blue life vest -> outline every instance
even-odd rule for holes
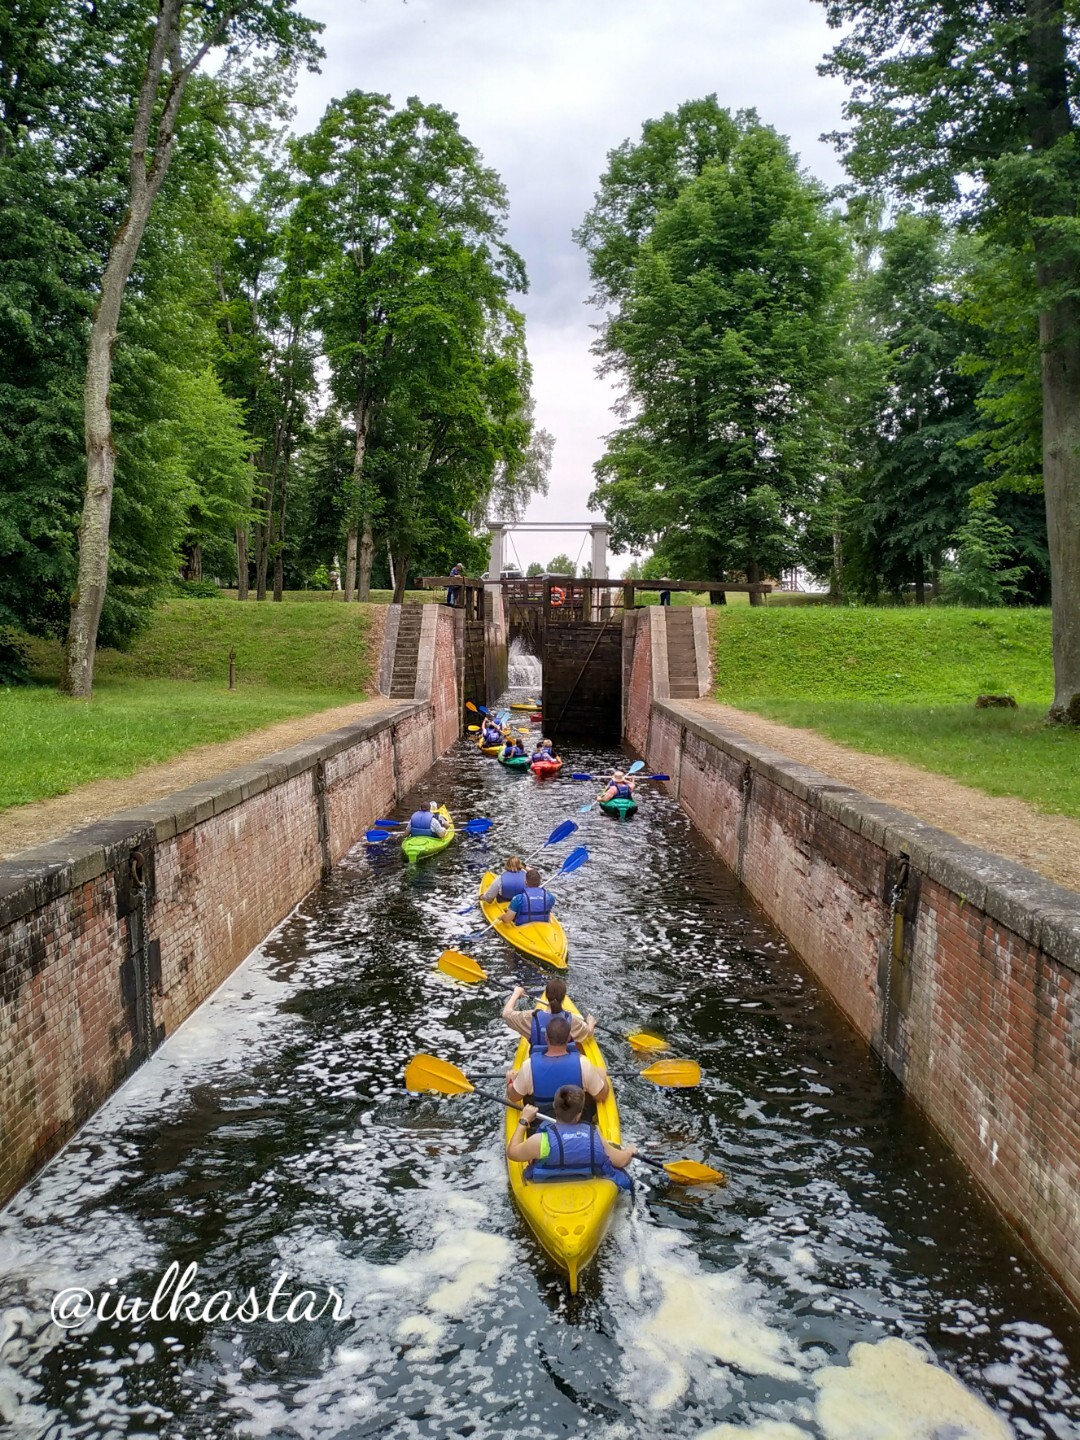
[[[552,1012],[545,1009],[538,1009],[533,1012],[530,1037],[530,1045],[533,1051],[546,1049],[547,1044],[546,1032],[548,1023],[552,1017]],[[572,1051],[577,1047],[572,1039],[569,1043],[569,1049]],[[573,1019],[565,1010],[562,1014],[568,1019]]]
[[[542,887],[533,887],[525,886],[520,893],[524,901],[515,914],[515,925],[521,925],[548,920],[554,905],[554,897]]]
[[[540,1132],[548,1136],[549,1152],[547,1158],[532,1162],[524,1172],[526,1180],[546,1182],[602,1176],[611,1180],[622,1190],[632,1190],[632,1179],[626,1172],[615,1167],[608,1157],[595,1127],[585,1123],[555,1124],[544,1122]]]
[[[533,762],[553,759],[553,753],[550,747],[542,747],[533,753],[531,758]]]
[[[485,745],[492,745],[501,743],[502,737],[498,730],[485,728],[482,737]]]
[[[503,749],[503,759],[518,758],[525,755],[524,749],[517,740],[512,742],[506,742]]]
[[[527,1101],[541,1110],[550,1110],[556,1093],[562,1085],[572,1085],[583,1088],[581,1055],[574,1053],[552,1057],[545,1051],[538,1051],[531,1059],[531,1068],[533,1093]]]
[[[526,888],[525,871],[504,871],[499,880],[499,893],[502,900],[507,901],[516,895],[523,893]]]
[[[622,782],[614,784],[615,796],[611,798],[621,799],[632,799],[632,792],[630,786]]]
[[[410,818],[409,825],[410,834],[414,836],[423,835],[429,836],[433,834],[432,825],[432,812],[425,810],[414,812]]]

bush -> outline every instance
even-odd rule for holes
[[[220,594],[219,586],[212,580],[187,580],[177,579],[172,582],[171,590],[175,598],[182,599],[217,599]]]
[[[29,656],[28,646],[15,630],[9,627],[0,627],[0,686],[24,685],[30,683]]]

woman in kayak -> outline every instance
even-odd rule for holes
[[[511,1101],[528,1100],[541,1110],[550,1113],[554,1095],[562,1085],[580,1086],[598,1104],[609,1095],[609,1086],[605,1070],[591,1063],[577,1050],[569,1051],[570,1031],[569,1015],[560,1015],[548,1021],[546,1050],[538,1050],[525,1060],[519,1070],[509,1069],[507,1073],[507,1099]]]
[[[438,839],[444,838],[447,833],[447,827],[439,814],[439,802],[431,801],[427,809],[417,810],[410,818],[407,828],[407,837],[432,837]]]
[[[482,902],[491,903],[510,900],[524,891],[526,884],[526,873],[523,861],[518,856],[510,856],[507,860],[502,874],[496,878],[481,897]]]
[[[485,745],[496,745],[500,743],[503,737],[499,727],[489,718],[485,718],[482,729],[482,740]]]
[[[615,799],[632,799],[634,792],[634,781],[621,770],[615,770],[606,790],[599,798],[600,803],[605,803]]]
[[[552,743],[549,739],[542,738],[536,751],[532,754],[531,759],[533,763],[540,761],[550,761],[557,758],[554,754]]]
[[[520,739],[507,729],[503,733],[504,746],[500,756],[505,760],[524,757],[526,753]]]
[[[544,992],[549,1008],[516,1010],[517,1003],[526,993],[524,987],[516,986],[503,1008],[502,1017],[512,1031],[529,1039],[532,1047],[545,1046],[547,1023],[558,1014],[565,1014],[571,1024],[571,1041],[578,1042],[594,1034],[596,1019],[591,1014],[584,1018],[564,1011],[563,1006],[567,991],[566,982],[559,976],[548,981]]]
[[[554,1122],[544,1121],[534,1135],[528,1136],[528,1129],[537,1119],[537,1107],[530,1104],[523,1105],[521,1120],[506,1147],[507,1159],[529,1164],[524,1177],[532,1181],[554,1181],[600,1175],[610,1179],[623,1190],[632,1190],[632,1179],[624,1171],[636,1152],[635,1145],[617,1146],[604,1139],[595,1127],[581,1122],[585,1098],[581,1087],[566,1083],[560,1087],[553,1098],[552,1107]]]
[[[543,886],[539,872],[532,867],[525,872],[525,888],[510,900],[509,909],[513,914],[515,926],[549,921],[556,902],[554,895]]]

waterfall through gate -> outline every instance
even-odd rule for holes
[[[529,689],[537,693],[542,681],[542,668],[539,659],[524,648],[520,639],[516,637],[511,642],[508,657],[508,684],[510,688]]]

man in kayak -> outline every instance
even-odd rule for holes
[[[503,759],[522,758],[526,753],[520,739],[507,729],[503,734],[504,745],[501,753]]]
[[[632,799],[634,792],[634,781],[621,770],[616,770],[613,774],[606,790],[599,798],[601,803],[605,803],[614,799]]]
[[[502,733],[496,724],[488,718],[485,718],[482,730],[482,740],[485,745],[494,745],[498,744],[502,741],[503,737]]]
[[[407,833],[409,837],[430,837],[438,839],[444,838],[447,833],[447,827],[438,812],[439,808],[438,802],[432,801],[427,808],[413,813],[408,823]]]
[[[604,1139],[596,1128],[582,1121],[585,1097],[581,1087],[565,1083],[553,1097],[550,1111],[555,1121],[543,1121],[535,1134],[529,1135],[527,1130],[538,1118],[538,1107],[532,1104],[523,1105],[521,1120],[505,1149],[508,1159],[529,1164],[524,1178],[534,1181],[553,1181],[602,1175],[612,1180],[620,1189],[632,1190],[632,1180],[624,1171],[636,1152],[635,1145],[617,1146]]]
[[[543,738],[538,747],[531,757],[532,762],[543,761],[547,761],[555,759],[552,743],[549,739]]]
[[[611,1093],[605,1071],[595,1066],[581,1055],[580,1051],[568,1049],[571,1033],[570,1018],[566,1015],[558,1015],[549,1020],[546,1031],[546,1050],[538,1050],[516,1071],[512,1068],[507,1071],[507,1099],[513,1101],[528,1099],[541,1110],[550,1113],[556,1091],[563,1085],[578,1086],[597,1103],[601,1102]]]
[[[504,871],[493,882],[480,898],[486,903],[510,900],[524,891],[526,884],[526,873],[524,864],[518,856],[511,856],[507,859]]]
[[[543,887],[541,877],[538,871],[530,867],[525,873],[525,885],[521,892],[513,897],[509,903],[509,910],[513,915],[513,924],[520,925],[549,921],[556,902],[553,894]]]
[[[563,1004],[567,991],[566,981],[558,977],[548,980],[544,993],[549,1007],[520,1010],[516,1008],[518,1002],[526,993],[524,987],[516,986],[503,1008],[502,1017],[512,1031],[529,1039],[533,1048],[546,1046],[546,1032],[549,1021],[557,1015],[565,1013],[571,1024],[571,1041],[579,1042],[595,1033],[596,1017],[590,1014],[586,1018],[563,1011]]]

